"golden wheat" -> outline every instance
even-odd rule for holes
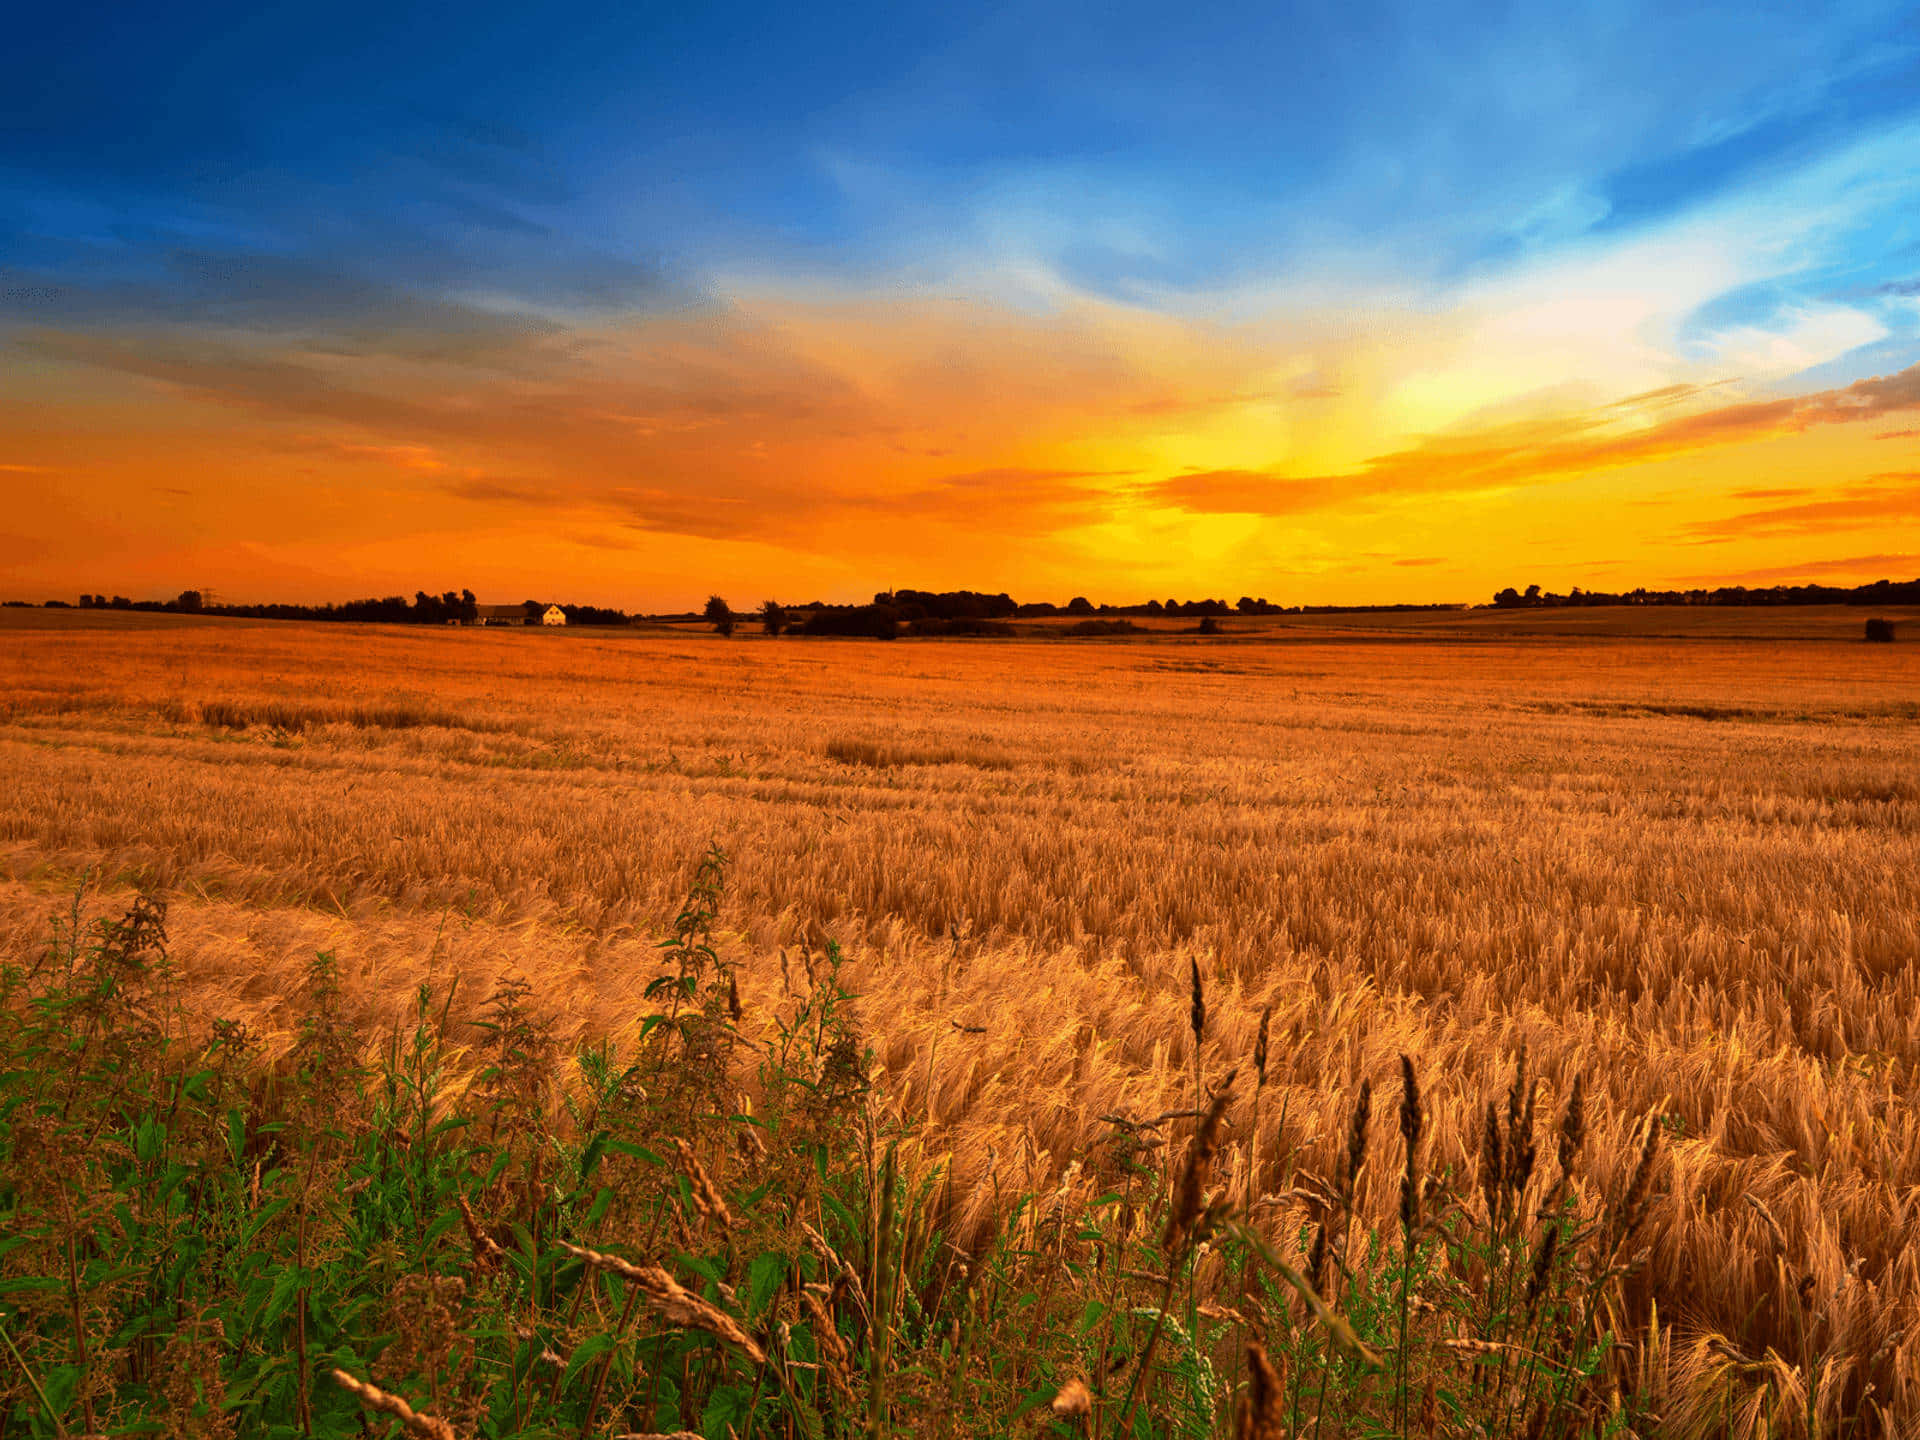
[[[1266,1052],[1217,1141],[1228,1193],[1268,1201],[1351,1175],[1359,1225],[1397,1222],[1405,1177],[1345,1163],[1354,1093],[1418,1065],[1423,1173],[1490,1171],[1489,1203],[1510,1187],[1519,1108],[1560,1106],[1559,1170],[1623,1232],[1621,1260],[1649,1252],[1626,1292],[1679,1324],[1641,1359],[1685,1396],[1788,1381],[1737,1368],[1811,1345],[1854,1369],[1793,1402],[1830,1425],[1867,1384],[1891,1426],[1920,1412],[1920,1117],[1907,1098],[1920,1064],[1920,651],[1823,641],[1614,638],[1363,640],[1300,622],[1273,643],[845,644],[612,634],[526,635],[223,623],[10,627],[0,684],[0,937],[29,950],[83,871],[105,907],[136,881],[167,888],[181,993],[201,1015],[240,1018],[283,1050],[304,961],[334,950],[358,1017],[375,1030],[405,1011],[417,986],[462,976],[456,1020],[511,973],[536,980],[561,1037],[630,1037],[664,932],[709,839],[736,861],[722,919],[748,1015],[781,989],[777,952],[840,943],[891,1092],[952,1164],[942,1220],[960,1238],[989,1226],[997,1195],[1109,1180],[1094,1154],[1106,1121],[1191,1111],[1196,1083]],[[1501,1115],[1483,1109],[1524,1052],[1528,1079]],[[1736,634],[1764,636],[1767,616],[1741,615]],[[1738,1333],[1738,1365],[1705,1342]]]

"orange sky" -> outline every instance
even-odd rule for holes
[[[1503,584],[1599,587],[1804,577],[1844,582],[1920,573],[1920,370],[1799,393],[1641,364],[1518,391],[1484,318],[1372,314],[1364,331],[1336,313],[1192,319],[1076,298],[1043,314],[986,302],[763,294],[621,326],[528,326],[461,347],[388,334],[360,353],[334,353],[245,332],[31,333],[0,401],[0,474],[15,498],[0,526],[8,593],[34,599],[89,590],[160,596],[192,584],[231,600],[318,599],[469,584],[484,597],[538,595],[645,608],[685,607],[716,588],[737,601],[859,598],[888,586],[1003,588],[1023,598],[1261,595],[1285,603],[1484,599]]]

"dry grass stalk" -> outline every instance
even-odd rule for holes
[[[1400,1058],[1402,1073],[1402,1101],[1400,1109],[1400,1127],[1405,1149],[1405,1165],[1402,1179],[1400,1216],[1403,1229],[1409,1235],[1419,1224],[1421,1191],[1418,1155],[1423,1125],[1422,1101],[1412,1060],[1403,1053]]]
[[[1637,1232],[1644,1223],[1652,1201],[1652,1176],[1661,1128],[1661,1115],[1657,1112],[1649,1112],[1642,1124],[1643,1133],[1635,1166],[1625,1191],[1614,1211],[1621,1241]]]
[[[1586,1138],[1586,1123],[1584,1099],[1584,1073],[1576,1073],[1563,1114],[1558,1136],[1557,1159],[1560,1176],[1559,1185],[1563,1187],[1569,1182]]]
[[[504,1256],[502,1248],[480,1225],[465,1195],[456,1195],[456,1204],[471,1247],[473,1266],[476,1276],[484,1276],[497,1270]]]
[[[1163,1239],[1163,1248],[1170,1257],[1185,1247],[1203,1216],[1202,1200],[1217,1147],[1219,1130],[1232,1090],[1233,1076],[1230,1071],[1202,1116],[1176,1182]]]
[[[731,1230],[733,1218],[724,1198],[685,1140],[675,1136],[673,1142],[681,1161],[682,1168],[689,1181],[696,1209],[703,1220],[723,1231]]]
[[[1497,1229],[1502,1222],[1506,1189],[1504,1148],[1495,1104],[1490,1099],[1485,1106],[1479,1157],[1481,1187],[1487,1210],[1489,1224]]]
[[[1340,1197],[1344,1207],[1351,1212],[1356,1196],[1358,1180],[1365,1164],[1371,1109],[1371,1079],[1363,1079],[1359,1088],[1349,1127],[1340,1180]]]
[[[801,1304],[808,1316],[815,1345],[831,1384],[844,1399],[852,1400],[851,1380],[853,1359],[840,1335],[832,1314],[818,1291],[828,1288],[809,1284],[800,1291]]]
[[[1255,1341],[1247,1345],[1248,1391],[1241,1404],[1236,1432],[1236,1440],[1285,1440],[1285,1386],[1283,1377],[1273,1365],[1264,1346]]]
[[[757,1364],[766,1362],[764,1351],[731,1316],[678,1284],[666,1270],[656,1266],[641,1267],[618,1257],[562,1241],[560,1247],[594,1267],[618,1275],[636,1285],[658,1314],[673,1324],[698,1329],[737,1347]]]
[[[456,1433],[449,1423],[437,1417],[415,1411],[402,1397],[388,1392],[372,1384],[360,1381],[344,1371],[336,1369],[331,1372],[335,1381],[355,1396],[368,1409],[393,1416],[400,1421],[406,1431],[435,1440],[456,1440]]]

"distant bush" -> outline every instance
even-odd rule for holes
[[[960,636],[983,637],[1010,637],[1018,634],[1014,627],[1002,621],[970,618],[955,618],[951,619],[928,618],[911,621],[908,626],[908,633],[915,636],[955,637]]]
[[[1216,618],[1212,616],[1206,616],[1201,619],[1196,632],[1202,635],[1216,635],[1221,633],[1221,628]]]
[[[804,635],[872,638],[891,640],[897,638],[900,623],[898,613],[891,606],[870,605],[829,608],[816,611],[800,629]]]
[[[1891,620],[1883,618],[1870,618],[1865,623],[1865,640],[1869,642],[1891,643],[1895,638],[1895,623]]]

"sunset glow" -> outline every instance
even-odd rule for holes
[[[927,21],[898,12],[531,16],[476,10],[452,33],[430,12],[372,6],[313,34],[305,11],[204,8],[138,20],[61,9],[0,60],[10,109],[0,155],[0,589],[25,599],[202,587],[230,600],[330,600],[427,584],[648,608],[685,608],[705,596],[859,599],[892,584],[1106,600],[1244,592],[1294,602],[1486,600],[1495,588],[1912,578],[1920,567],[1920,38],[1905,7],[1875,4],[1688,12],[1614,3],[1498,21],[1441,6],[1153,10],[1012,5]]]

